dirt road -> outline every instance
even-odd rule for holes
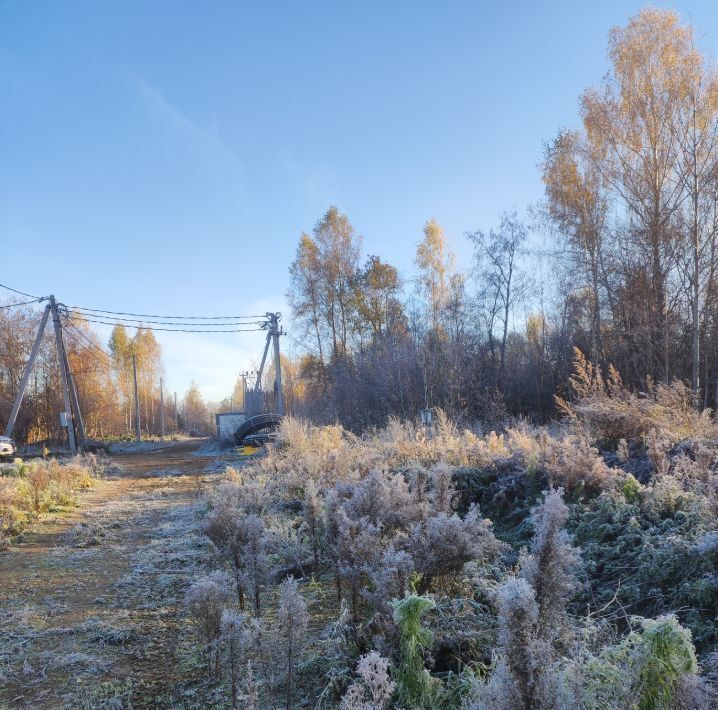
[[[0,708],[122,708],[131,696],[132,707],[193,707],[191,695],[183,700],[183,688],[189,688],[202,667],[183,621],[182,600],[187,583],[207,565],[207,543],[199,529],[203,489],[217,479],[216,471],[222,469],[221,461],[193,455],[200,441],[174,443],[158,450],[113,456],[120,470],[80,496],[78,509],[69,515],[40,522],[21,545],[0,556]]]

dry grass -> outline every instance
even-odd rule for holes
[[[615,446],[623,439],[628,442],[645,441],[652,429],[662,438],[674,443],[687,439],[715,439],[718,435],[718,426],[710,410],[700,410],[695,396],[686,384],[676,379],[673,383],[653,385],[649,380],[645,392],[630,392],[623,384],[619,373],[611,366],[607,378],[603,375],[600,368],[591,364],[579,350],[575,349],[575,373],[571,378],[571,385],[577,400],[570,403],[559,397],[555,398],[559,408],[573,420],[590,431],[592,436]]]
[[[0,533],[4,535],[16,534],[26,524],[42,514],[73,506],[75,502],[75,492],[92,487],[94,479],[102,473],[103,465],[92,455],[75,457],[66,462],[61,463],[54,459],[48,461],[37,459],[25,463],[17,458],[11,466],[3,466],[0,472]]]

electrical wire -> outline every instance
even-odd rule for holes
[[[0,283],[0,287],[20,295],[37,300],[39,300],[43,297],[36,296],[10,287],[4,284]]]
[[[249,332],[262,332],[265,328],[245,328],[225,330],[212,329],[206,330],[179,328],[157,328],[140,324],[136,327],[139,329],[154,331],[176,332],[197,333],[226,333]],[[125,325],[117,321],[100,320],[73,316],[74,319],[85,322],[107,325]],[[199,328],[204,324],[194,324]],[[214,324],[207,324],[208,326]]]
[[[194,323],[170,321],[152,320],[148,321],[121,317],[112,317],[112,320],[127,322],[131,324],[138,323],[144,326],[145,324],[150,325],[156,324],[161,325],[186,326],[195,327],[208,327],[212,326],[217,327],[224,327],[245,326],[250,324],[249,322],[237,321],[233,322],[209,323]],[[78,309],[69,309],[71,314],[92,318],[105,317],[89,314]]]
[[[0,309],[4,309],[17,307],[39,302],[44,299],[40,298],[37,298],[32,300],[18,303],[7,304],[5,305],[0,305]]]
[[[66,321],[66,326],[74,330],[72,331],[66,329],[65,332],[74,337],[75,334],[81,336],[85,342],[105,357],[110,364],[114,363],[111,355],[105,351],[102,347],[98,345],[79,329],[75,326],[70,321]],[[76,339],[74,342],[78,342]]]
[[[142,318],[184,320],[249,320],[257,318],[265,318],[267,314],[242,316],[238,315],[220,316],[186,316],[164,315],[141,314],[125,312],[118,312],[100,309],[96,309],[73,305],[68,307],[74,311],[87,312],[100,314],[94,317],[125,316],[133,316],[136,318]]]

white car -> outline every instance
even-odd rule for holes
[[[15,455],[17,449],[16,445],[14,441],[8,437],[0,436],[0,457],[11,457]]]

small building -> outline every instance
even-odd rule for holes
[[[247,418],[246,412],[223,412],[215,414],[216,430],[216,435],[219,440],[224,441],[228,441],[233,440],[235,432],[239,427]]]

